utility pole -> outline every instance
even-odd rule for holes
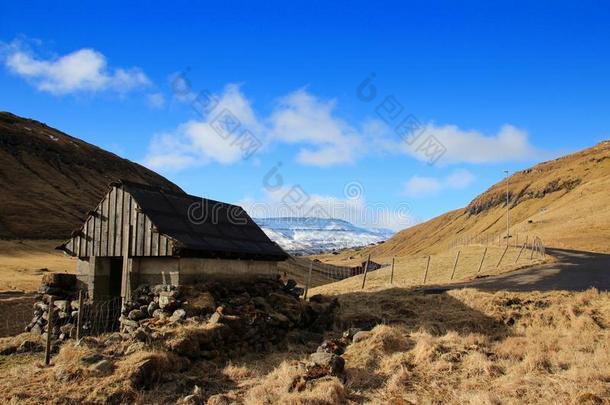
[[[509,208],[509,171],[507,170],[503,170],[506,175],[506,205],[507,209],[506,216],[507,220],[506,241],[507,245],[509,244],[510,230]]]

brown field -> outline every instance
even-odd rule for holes
[[[32,240],[14,241],[0,240],[0,291],[21,291],[30,292],[38,289],[42,275],[48,272],[75,272],[75,260],[54,249],[62,241],[48,240]]]
[[[429,256],[430,262],[426,284],[442,284],[470,280],[479,277],[501,274],[516,270],[521,268],[554,260],[548,255],[543,259],[536,253],[533,258],[529,249],[523,250],[519,257],[520,247],[509,247],[499,267],[497,265],[506,247],[488,246],[480,273],[477,274],[485,248],[481,246],[465,246]],[[423,256],[396,257],[394,271],[393,286],[402,287],[411,287],[423,284],[428,258]],[[366,290],[378,290],[390,287],[391,269],[391,258],[387,257],[371,258],[381,264],[386,264],[387,266],[367,274],[366,283]],[[337,282],[316,287],[311,293],[332,294],[361,289],[363,276],[356,276]],[[330,263],[338,265],[344,265],[350,262],[342,261],[341,256],[330,256],[329,260],[336,259]],[[460,252],[453,280],[451,278],[458,250]]]
[[[191,363],[186,371],[178,373],[175,367],[179,359],[167,352],[137,352],[117,362],[117,368],[111,375],[98,375],[79,362],[79,358],[98,344],[95,340],[77,347],[67,342],[49,368],[40,366],[41,356],[21,355],[0,358],[0,398],[9,403],[120,403],[127,399],[134,403],[178,403],[180,397],[170,393],[169,385],[183,387],[184,395],[191,393],[195,384],[204,389],[204,402],[212,395],[221,393],[238,404],[408,404],[431,403],[470,404],[516,404],[529,403],[552,404],[605,404],[610,396],[610,295],[593,290],[577,293],[560,292],[538,293],[481,292],[468,289],[439,294],[422,294],[399,288],[378,291],[346,292],[337,295],[341,303],[338,323],[344,326],[379,323],[364,340],[350,345],[344,355],[346,362],[346,378],[327,377],[311,381],[301,390],[294,390],[294,380],[299,373],[296,360],[305,358],[311,348],[296,346],[287,351],[248,356],[226,364],[215,364],[203,361]],[[167,379],[144,391],[134,391],[127,378],[136,363],[144,359],[153,359]]]
[[[427,260],[424,256],[397,257],[393,282],[390,286],[390,266],[368,273],[366,287],[361,291],[362,275],[330,284],[314,271],[311,295],[322,294],[336,296],[340,303],[335,330],[327,332],[327,337],[336,337],[348,327],[374,327],[362,341],[349,345],[344,355],[346,369],[344,378],[326,377],[311,381],[295,390],[295,382],[301,373],[299,365],[317,345],[293,345],[267,353],[253,353],[224,364],[193,360],[180,372],[175,367],[184,360],[166,351],[140,351],[126,356],[116,355],[116,369],[110,374],[99,374],[79,361],[83,355],[103,348],[103,337],[90,339],[84,344],[65,343],[50,367],[43,367],[41,354],[19,354],[0,357],[0,401],[6,403],[38,404],[43,403],[104,403],[177,404],[197,386],[203,389],[202,403],[217,404],[231,403],[249,405],[286,404],[320,405],[329,404],[519,404],[523,403],[610,404],[610,294],[591,289],[583,292],[484,292],[472,289],[463,289],[434,294],[411,289],[422,284]],[[26,246],[23,250],[5,243],[3,253],[12,261],[21,286],[36,286],[41,276],[34,271],[43,261],[70,270],[74,267],[71,260],[48,250],[52,243]],[[531,259],[526,249],[516,263],[519,248],[509,248],[500,266],[496,266],[504,247],[490,246],[479,275],[502,274],[523,266],[541,263],[541,258]],[[426,285],[450,282],[457,249],[432,254]],[[135,390],[128,379],[137,363],[147,359],[154,361],[163,378],[149,389]],[[484,246],[462,247],[453,282],[475,278]],[[285,268],[288,274],[300,275],[308,266],[308,260],[299,258]],[[1,348],[27,338],[25,334],[16,338],[0,340]],[[341,257],[333,256],[336,265],[345,265]],[[391,264],[391,257],[377,259],[384,264]],[[30,256],[39,261],[26,267]],[[321,273],[325,271],[324,264],[315,264]]]

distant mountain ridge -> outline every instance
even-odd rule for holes
[[[73,229],[80,225],[87,212],[97,204],[106,192],[109,182],[121,179],[158,186],[181,192],[178,186],[149,169],[34,120],[23,118],[7,112],[0,112],[0,185],[1,189],[0,208],[0,239],[63,239],[68,237]]]
[[[286,251],[292,253],[318,253],[347,248],[376,244],[389,238],[395,233],[391,230],[378,228],[365,228],[356,226],[345,220],[324,218],[284,217],[279,218],[254,218],[254,220],[272,240],[279,244]]]

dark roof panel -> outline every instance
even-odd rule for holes
[[[240,258],[262,258],[282,260],[287,257],[286,253],[275,243],[269,239],[263,231],[241,207],[159,188],[125,181],[120,181],[121,186],[131,194],[142,210],[158,228],[159,232],[175,240],[177,247],[188,251],[192,254],[215,255]]]

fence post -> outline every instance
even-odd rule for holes
[[[526,245],[526,244],[525,242],[520,250],[518,255],[515,261],[515,263],[517,263]]]
[[[430,254],[427,259],[427,262],[424,276],[423,285],[427,284],[426,283],[428,272],[430,261]]]
[[[488,248],[486,247],[484,250],[483,255],[481,260],[476,274],[478,275],[480,272],[482,268],[482,267],[486,254]]]
[[[534,247],[535,237],[534,240],[533,239],[530,246],[531,252],[530,257],[530,261],[533,260],[534,251]]]
[[[458,262],[460,254],[460,252],[462,251],[458,250],[454,263],[454,264],[451,276],[451,280],[453,280],[456,269]]]
[[[50,365],[51,347],[51,342],[53,326],[54,306],[54,297],[50,295],[49,302],[48,316],[47,327],[46,344],[45,349],[45,365]]]
[[[393,257],[392,260],[391,271],[390,284],[393,285],[394,270],[395,264],[395,257]]]
[[[366,261],[364,270],[363,277],[362,285],[361,289],[364,289],[365,285],[366,278],[368,270],[370,259],[370,254],[369,254]]]
[[[81,337],[82,324],[83,312],[83,295],[82,290],[79,291],[78,306],[77,324],[76,337],[76,341],[79,342]]]
[[[498,268],[509,247],[508,244],[507,244],[498,262],[496,267]]]
[[[313,261],[310,261],[310,262],[307,281],[306,285],[303,299],[306,300],[310,286],[312,273]]]

